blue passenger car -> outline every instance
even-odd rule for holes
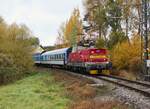
[[[41,64],[58,65],[62,65],[62,66],[67,64],[67,62],[69,54],[72,50],[72,48],[62,48],[64,49],[59,49],[46,52],[40,55],[42,56],[40,58]]]
[[[37,53],[33,55],[33,59],[35,64],[40,64],[41,62],[41,53]]]

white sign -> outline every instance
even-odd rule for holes
[[[150,67],[150,60],[147,60],[147,67]]]

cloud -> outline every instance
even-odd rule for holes
[[[40,40],[42,45],[50,45],[54,44],[55,40],[56,40],[57,32],[58,29],[60,24],[68,19],[73,9],[73,8],[78,7],[76,6],[82,7],[82,0],[0,0],[1,4],[0,5],[0,15],[10,24],[14,22],[21,24],[23,23],[27,25],[33,32],[35,36],[39,37]]]

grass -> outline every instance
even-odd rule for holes
[[[70,97],[70,103],[67,109],[130,109],[127,105],[123,104],[117,100],[112,100],[106,99],[108,95],[108,97],[109,97],[113,87],[109,86],[105,86],[93,87],[89,84],[94,84],[94,82],[90,80],[80,77],[74,77],[74,76],[59,72],[59,73],[56,71],[53,72],[53,74],[56,82],[57,81],[61,83],[64,83],[63,86],[66,87],[67,92],[66,94],[69,99]]]
[[[48,73],[38,73],[36,74],[28,77],[14,83],[15,84],[11,84],[4,86],[0,86],[0,109],[65,109],[67,105],[65,105],[69,102],[68,98],[67,98],[64,96],[65,90],[60,84],[55,82],[52,75]]]

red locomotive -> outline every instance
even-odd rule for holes
[[[79,50],[78,50],[69,54],[68,62],[67,67],[68,65],[70,69],[72,69],[76,70],[89,72],[91,74],[95,74],[103,72],[101,71],[106,71],[107,69],[107,71],[111,68],[111,64],[108,57],[108,51],[105,49],[87,48],[89,49]]]

